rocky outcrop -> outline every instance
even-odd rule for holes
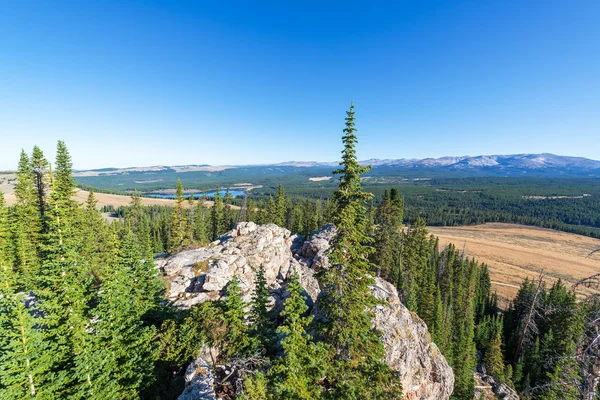
[[[387,302],[386,306],[377,306],[375,312],[374,325],[382,334],[381,338],[386,350],[386,364],[400,372],[405,399],[448,399],[452,392],[454,384],[454,376],[452,370],[437,347],[432,341],[426,325],[415,313],[411,313],[400,301],[395,286],[377,277],[376,282],[371,289],[375,296]]]
[[[297,235],[291,236],[289,231],[272,224],[260,226],[250,222],[239,224],[230,232],[204,248],[186,251],[156,262],[169,280],[168,298],[178,307],[187,308],[198,303],[220,299],[224,294],[224,289],[233,276],[237,276],[245,299],[249,301],[254,285],[255,271],[262,265],[265,269],[265,274],[274,307],[280,308],[286,295],[286,282],[293,271],[298,272],[302,284],[308,296],[308,305],[312,307],[321,292],[315,275],[315,268],[328,266],[327,254],[331,241],[335,237],[336,227],[329,225],[311,235],[308,241]],[[387,303],[375,308],[374,327],[381,331],[388,365],[400,372],[405,399],[448,399],[453,389],[454,377],[451,369],[437,347],[431,340],[425,323],[415,314],[408,311],[400,301],[395,286],[383,280],[377,279],[371,289],[373,294]]]
[[[514,389],[505,383],[498,381],[493,377],[487,374],[485,366],[482,362],[480,353],[478,352],[479,365],[478,365],[477,370],[474,375],[475,379],[475,400],[495,400],[499,399],[504,400],[519,400],[519,396]]]

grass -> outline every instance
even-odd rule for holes
[[[516,294],[524,278],[536,279],[540,270],[544,269],[548,286],[560,278],[569,287],[578,280],[597,273],[600,269],[600,252],[588,257],[592,250],[600,248],[600,240],[584,236],[546,229],[513,224],[489,223],[476,226],[446,227],[428,227],[429,231],[440,238],[440,247],[453,242],[458,250],[464,247],[466,256],[475,258],[489,266],[493,289],[506,299],[512,299]]]
[[[194,273],[194,276],[198,276],[206,272],[210,269],[210,266],[208,260],[204,260],[206,261],[201,261],[197,262],[192,265],[192,269]]]

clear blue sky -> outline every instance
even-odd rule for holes
[[[5,0],[0,6],[0,169],[15,168],[20,150],[38,144],[53,158],[56,139],[64,139],[71,150],[76,168],[168,164],[236,164],[307,160],[339,160],[344,113],[353,99],[356,103],[360,158],[419,158],[436,156],[549,152],[600,159],[600,0],[531,0],[343,2],[327,1],[138,1],[47,1]]]

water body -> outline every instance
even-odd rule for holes
[[[145,195],[153,198],[172,199],[175,199],[175,194],[157,193],[149,193]],[[192,194],[195,200],[204,196],[209,197],[214,197],[216,193],[215,191],[211,191],[204,193],[200,192]],[[245,190],[230,190],[230,193],[233,197],[242,196],[245,194]],[[220,191],[220,197],[224,197],[225,193],[225,189]],[[188,199],[191,193],[185,193],[184,198]]]

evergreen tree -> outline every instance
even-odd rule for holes
[[[48,177],[47,177],[49,165],[48,161],[45,158],[42,151],[38,146],[34,146],[31,158],[31,167],[35,196],[36,207],[39,213],[38,217],[40,225],[41,232],[45,232],[47,230],[46,211],[46,206],[45,202]]]
[[[234,276],[227,286],[226,299],[224,303],[224,312],[222,318],[227,327],[227,332],[225,344],[223,351],[226,357],[230,358],[234,356],[242,356],[252,350],[256,343],[252,339],[250,335],[249,328],[245,322],[245,310],[246,305],[242,298],[238,279]]]
[[[13,284],[7,279],[5,265],[2,269],[0,294],[0,399],[50,398],[53,394],[50,382],[51,376],[48,372],[51,354],[47,353],[47,347],[43,339],[42,333],[39,329],[40,320],[31,315],[35,312],[32,308],[32,300],[23,293],[15,293]]]
[[[391,192],[385,191],[383,198],[375,213],[377,227],[375,234],[376,251],[374,255],[374,263],[378,266],[377,271],[378,276],[380,276],[391,281],[397,281],[397,275],[394,271],[399,263],[399,258],[398,245],[402,232],[403,204],[402,200],[397,189],[392,189]]]
[[[268,384],[267,379],[262,372],[258,371],[253,375],[249,377],[244,380],[244,393],[240,396],[240,400],[264,400],[272,398],[269,394],[267,384]]]
[[[39,268],[39,248],[42,237],[42,225],[39,218],[38,201],[34,190],[33,173],[30,159],[23,150],[20,156],[16,178],[15,191],[16,203],[14,207],[14,217],[11,222],[11,251],[15,269],[21,276],[22,282],[17,282],[18,289],[35,289],[37,284],[36,278]]]
[[[235,219],[234,212],[232,206],[233,202],[233,198],[231,195],[229,187],[228,187],[225,194],[224,199],[223,225],[223,230],[224,232],[232,229],[235,224]]]
[[[176,192],[176,203],[173,212],[171,222],[170,251],[172,252],[185,247],[190,244],[190,227],[188,224],[188,220],[185,214],[184,204],[185,200],[183,196],[183,186],[180,179],[178,178]]]
[[[425,221],[418,217],[411,226],[405,237],[402,249],[402,266],[401,287],[398,288],[402,296],[403,301],[406,307],[412,311],[417,311],[419,303],[419,287],[424,284],[426,277],[421,271],[427,264],[429,260],[430,250],[430,246],[427,238],[428,232],[425,227]]]
[[[446,346],[447,335],[446,334],[447,330],[445,324],[443,303],[442,303],[440,290],[438,286],[435,292],[434,303],[434,316],[433,323],[430,329],[432,332],[432,337],[434,342],[438,347],[442,353],[442,354],[446,354],[447,349]]]
[[[375,280],[367,274],[373,268],[368,259],[373,249],[363,244],[369,241],[365,231],[365,203],[372,195],[361,190],[360,175],[368,171],[369,167],[360,166],[357,160],[355,146],[357,141],[354,124],[354,104],[347,113],[345,133],[342,140],[345,146],[340,164],[341,168],[333,172],[340,175],[339,188],[334,193],[336,211],[333,220],[339,231],[333,242],[329,257],[331,267],[319,273],[319,280],[324,293],[319,301],[319,308],[325,316],[324,331],[326,342],[334,349],[332,370],[329,376],[332,396],[339,398],[399,398],[401,391],[397,374],[383,362],[384,350],[378,332],[372,329],[373,308],[379,301],[370,293],[370,286]]]
[[[56,166],[54,174],[54,181],[52,189],[56,194],[53,199],[60,199],[61,203],[61,208],[67,211],[77,208],[75,201],[73,198],[75,191],[76,185],[72,175],[72,162],[71,157],[64,142],[59,140],[57,144],[56,157]]]
[[[284,190],[281,184],[278,187],[275,198],[275,203],[273,213],[273,218],[272,222],[277,225],[281,227],[286,227],[286,199]]]
[[[223,205],[222,200],[220,196],[219,188],[217,188],[215,193],[215,197],[213,206],[211,210],[211,240],[215,240],[225,231],[223,222],[224,218],[223,211]]]
[[[252,296],[251,311],[251,320],[255,338],[256,336],[262,348],[267,350],[270,348],[272,339],[272,323],[270,322],[268,310],[269,294],[267,283],[264,273],[264,266],[261,265],[256,273],[255,280],[256,282],[254,291]]]
[[[246,210],[245,217],[244,221],[247,222],[251,221],[253,222],[257,222],[258,212],[259,212],[257,209],[258,205],[256,204],[254,200],[248,199],[247,204]]]
[[[205,244],[208,243],[208,213],[207,208],[205,204],[205,197],[203,196],[197,200],[194,210],[194,218],[193,222],[194,236],[195,241],[201,244]]]
[[[274,223],[277,219],[277,205],[275,201],[272,196],[269,196],[269,197],[265,206],[264,217],[265,218],[261,221],[263,224]]]
[[[153,327],[144,326],[143,319],[149,307],[147,302],[140,298],[144,291],[144,284],[140,280],[140,265],[144,264],[139,246],[133,234],[129,231],[120,241],[117,261],[111,268],[110,275],[103,285],[97,312],[97,322],[94,326],[95,335],[94,339],[92,385],[89,391],[91,397],[101,399],[110,398],[121,399],[136,398],[138,393],[151,383],[153,378],[154,346],[152,342],[155,334]]]
[[[36,293],[40,301],[40,309],[45,314],[43,336],[49,348],[48,352],[52,355],[52,380],[46,388],[60,398],[78,394],[78,386],[82,379],[87,380],[87,373],[81,368],[89,369],[89,331],[85,328],[89,320],[88,309],[91,296],[91,278],[88,265],[77,253],[77,238],[74,234],[73,222],[79,213],[76,204],[72,198],[75,188],[74,181],[71,176],[71,158],[63,142],[59,140],[57,148],[55,179],[51,183],[52,188],[48,208],[48,231],[43,240],[43,266],[38,275],[39,287]]]
[[[323,375],[323,358],[326,354],[324,347],[320,344],[311,343],[311,337],[305,331],[312,318],[303,316],[308,309],[306,305],[298,275],[294,273],[291,277],[288,286],[289,297],[284,304],[284,309],[281,313],[283,320],[282,324],[277,328],[277,333],[282,336],[281,343],[283,355],[276,359],[270,371],[273,383],[273,394],[275,398],[285,400],[303,399],[308,400],[317,399],[321,397],[322,388],[319,383]]]
[[[488,374],[494,377],[500,381],[504,381],[504,365],[501,346],[502,344],[501,332],[499,330],[492,338],[491,342],[488,345],[488,347],[484,357],[484,363],[486,366]]]
[[[32,316],[31,301],[24,293],[18,293],[16,284],[21,278],[20,271],[13,269],[9,246],[9,214],[4,199],[4,194],[0,190],[0,399],[23,399],[38,396],[42,398],[52,393],[44,390],[44,380],[47,375],[47,359],[44,355],[44,344],[41,333],[36,327],[38,321]]]

